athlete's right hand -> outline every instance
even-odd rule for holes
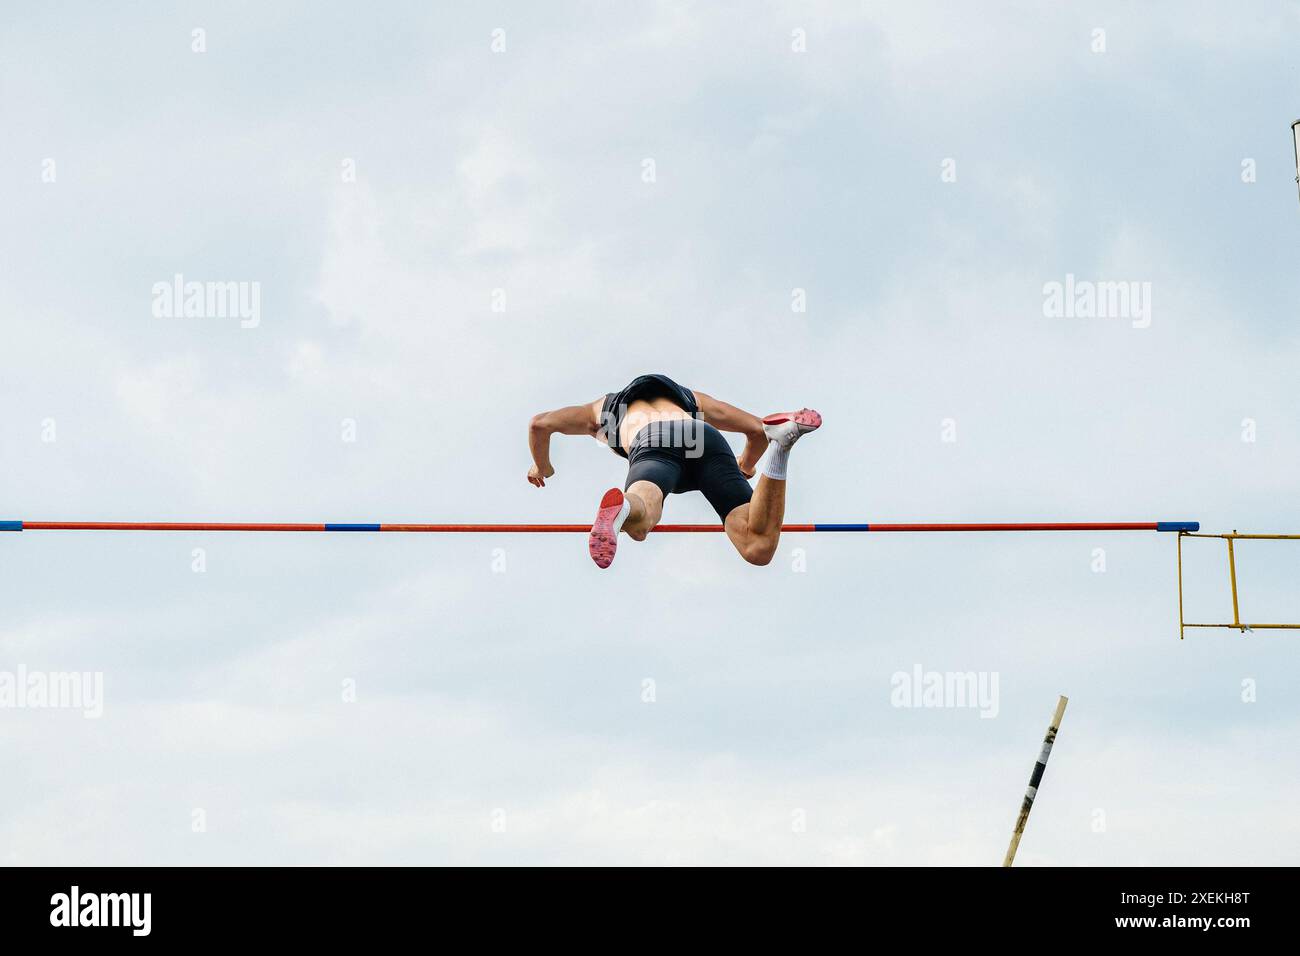
[[[535,464],[529,470],[527,478],[530,484],[540,488],[545,486],[545,479],[552,477],[555,473],[554,467],[549,465],[543,470]]]

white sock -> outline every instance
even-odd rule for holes
[[[615,536],[620,532],[623,525],[630,514],[630,502],[625,494],[622,506],[619,513],[613,523],[612,531]]]
[[[778,480],[786,480],[789,451],[789,447],[784,447],[773,438],[769,443],[769,448],[765,458],[762,473],[771,479]]]

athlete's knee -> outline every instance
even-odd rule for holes
[[[774,539],[756,538],[749,541],[741,549],[741,554],[748,563],[758,566],[765,566],[771,563],[777,550],[777,543]]]
[[[626,532],[631,539],[638,541],[644,541],[649,533],[647,528],[625,528]]]

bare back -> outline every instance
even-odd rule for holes
[[[625,448],[630,448],[634,437],[639,430],[651,422],[669,420],[690,419],[691,415],[667,397],[648,399],[637,399],[630,403],[623,418],[619,437],[621,445]]]

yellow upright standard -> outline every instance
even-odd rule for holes
[[[1246,540],[1300,540],[1300,534],[1241,534],[1235,531],[1229,534],[1219,534],[1184,532],[1179,531],[1177,548],[1180,638],[1184,638],[1186,628],[1227,628],[1236,629],[1244,633],[1255,630],[1275,630],[1300,629],[1300,623],[1249,623],[1241,621],[1241,616],[1234,542]],[[1182,556],[1182,541],[1183,537],[1196,538],[1218,538],[1226,541],[1233,617],[1231,622],[1221,623],[1194,623],[1185,621],[1184,610]]]

